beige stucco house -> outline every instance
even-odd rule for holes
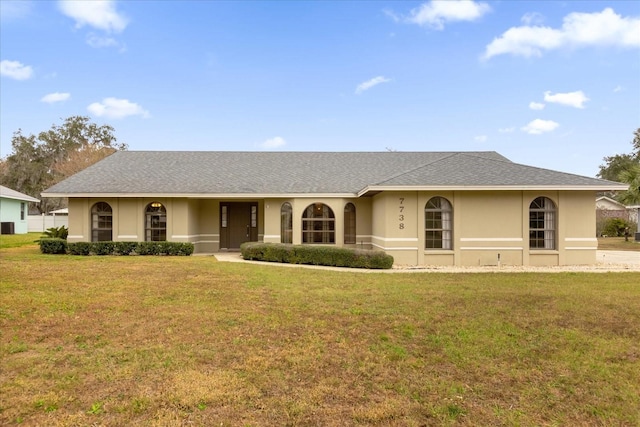
[[[596,192],[627,189],[623,184],[513,163],[496,152],[149,152],[121,151],[46,190],[43,197],[67,197],[69,201],[69,241],[125,241],[168,240],[194,243],[196,254],[238,249],[244,241],[280,242],[298,244],[317,244],[380,249],[394,256],[396,264],[415,265],[549,265],[590,264],[596,262],[595,212],[593,205]]]

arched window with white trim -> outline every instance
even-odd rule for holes
[[[354,203],[346,203],[344,211],[344,244],[356,244],[356,209]]]
[[[433,197],[427,203],[425,207],[425,249],[432,250],[440,249],[449,250],[453,249],[453,242],[452,229],[453,225],[452,216],[453,212],[451,203],[446,198],[440,197]]]
[[[288,202],[284,202],[281,208],[281,243],[292,243],[292,205]]]
[[[112,241],[113,239],[112,231],[113,221],[112,222],[113,215],[111,206],[105,202],[99,202],[94,204],[91,210],[91,242],[108,241]]]
[[[160,202],[153,202],[146,206],[145,215],[145,241],[166,241],[167,218],[166,209]]]
[[[555,204],[551,199],[544,197],[538,197],[531,202],[529,212],[529,245],[530,249],[541,249],[554,250],[556,247],[556,208]]]
[[[313,244],[335,244],[335,217],[331,208],[325,204],[321,203],[315,203],[308,206],[304,211],[302,217],[302,243]]]

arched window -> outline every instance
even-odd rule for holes
[[[427,203],[425,207],[425,249],[442,249],[451,250],[452,248],[452,207],[450,202],[446,199],[442,197],[433,197]]]
[[[347,203],[344,210],[344,244],[356,244],[356,209],[353,203]]]
[[[330,207],[322,203],[315,203],[307,207],[303,213],[302,220],[302,243],[324,243],[326,244],[335,243],[335,217],[333,212]]]
[[[545,197],[538,197],[531,202],[529,210],[529,229],[529,243],[530,249],[543,249],[554,250],[556,246],[556,207],[553,201]]]
[[[112,241],[112,208],[107,202],[99,202],[94,204],[91,210],[91,242],[106,241]]]
[[[292,243],[292,207],[290,203],[286,202],[281,206],[281,243]]]
[[[145,241],[166,241],[166,227],[167,219],[165,206],[158,202],[153,202],[146,206],[145,215]]]

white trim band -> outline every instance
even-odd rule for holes
[[[468,246],[466,247],[460,247],[460,250],[489,250],[494,251],[492,250],[511,251],[522,251],[525,249],[521,247],[478,247]]]

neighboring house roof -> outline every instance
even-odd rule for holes
[[[30,196],[4,186],[0,186],[0,197],[2,198],[11,199],[30,202],[40,202],[40,200]]]
[[[540,189],[623,190],[628,187],[624,184],[513,163],[496,152],[171,152],[119,151],[73,176],[51,187],[42,194],[46,197],[136,196],[236,196],[321,195],[319,194],[352,196],[370,195],[380,191],[409,188],[419,190],[466,189]]]
[[[596,199],[596,208],[600,209],[613,210],[623,210],[629,208],[623,204],[609,197],[605,196],[601,196]]]

